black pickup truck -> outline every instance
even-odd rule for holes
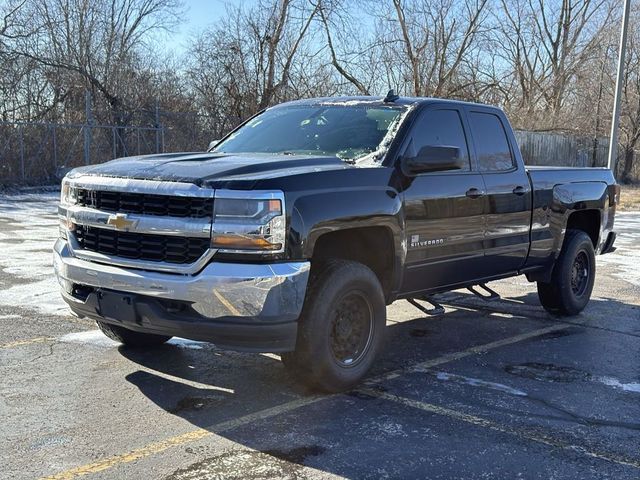
[[[261,111],[203,153],[164,154],[125,158],[74,170],[63,180],[60,208],[60,238],[55,245],[54,264],[64,298],[74,313],[95,319],[105,335],[130,346],[153,346],[176,336],[212,342],[230,349],[280,353],[286,367],[301,380],[324,391],[339,391],[353,386],[367,373],[383,343],[387,305],[399,299],[435,301],[433,294],[523,274],[536,285],[542,306],[555,315],[577,315],[588,303],[595,279],[595,255],[614,250],[613,223],[620,192],[609,169],[525,167],[508,120],[500,109],[484,105],[426,98],[400,98],[390,93],[387,97],[320,98],[286,103]]]

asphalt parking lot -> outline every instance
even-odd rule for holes
[[[591,478],[638,479],[640,470],[640,212],[625,212],[617,215],[618,251],[600,258],[593,300],[582,315],[564,321],[547,315],[538,304],[534,286],[521,277],[491,284],[504,298],[488,304],[461,290],[441,296],[447,313],[430,319],[405,301],[389,306],[387,348],[364,386],[348,394],[317,396],[292,383],[277,356],[224,352],[213,345],[175,339],[165,346],[144,351],[126,350],[102,335],[91,322],[71,317],[60,298],[51,265],[51,248],[57,234],[56,193],[13,196],[0,196],[0,426],[1,478],[152,478],[182,480],[200,479],[327,478]]]

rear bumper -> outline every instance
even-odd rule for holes
[[[212,262],[196,275],[180,275],[131,269],[87,261],[74,257],[65,240],[58,240],[54,248],[54,269],[62,289],[63,298],[75,313],[137,331],[170,335],[211,342],[227,348],[251,351],[289,351],[294,349],[297,329],[297,320],[302,310],[309,272],[309,262],[300,262],[265,264],[236,264]],[[124,301],[122,309],[117,306]]]

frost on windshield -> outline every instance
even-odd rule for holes
[[[279,155],[336,157],[347,163],[355,164],[360,159],[371,157],[379,160],[389,146],[408,110],[408,106],[383,103],[378,99],[370,101],[360,99],[356,101],[332,101],[306,105],[285,105],[267,110],[246,123],[215,147],[214,152],[248,154],[255,153]]]
[[[361,167],[370,167],[381,166],[381,160],[387,152],[405,118],[413,110],[414,106],[411,106],[405,110],[404,110],[402,114],[396,117],[394,121],[389,127],[386,134],[376,150],[361,157],[354,159],[356,166]]]

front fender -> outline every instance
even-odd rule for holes
[[[402,242],[403,220],[401,214],[401,199],[397,192],[389,187],[330,190],[302,195],[295,199],[293,204],[290,223],[290,241],[292,258],[308,259],[312,257],[316,242],[323,234],[340,230],[375,226],[388,228],[393,235],[396,252],[402,251]]]

